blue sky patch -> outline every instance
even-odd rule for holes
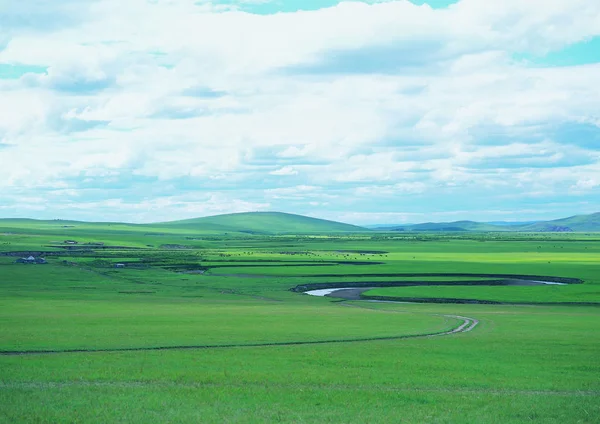
[[[541,56],[529,53],[514,54],[514,59],[529,66],[545,67],[574,66],[600,63],[600,37],[593,37],[591,39],[570,45],[558,51],[553,51]]]
[[[421,74],[428,69],[435,69],[439,66],[439,62],[444,58],[443,46],[440,42],[430,41],[423,42],[413,41],[408,42],[371,46],[358,49],[336,50],[325,52],[315,63],[301,65],[287,68],[284,72],[303,74],[367,74],[371,73],[380,74]]]
[[[558,127],[554,132],[551,139],[561,144],[567,144],[589,149],[600,149],[600,127],[591,124],[567,123]]]
[[[222,2],[226,4],[234,5],[242,10],[255,14],[260,14],[265,15],[279,13],[292,13],[300,11],[309,11],[318,10],[335,6],[343,1],[338,0],[265,0],[267,1],[245,2]],[[408,0],[417,5],[421,5],[426,4],[435,9],[445,8],[458,2],[458,0]],[[360,2],[370,4],[385,2],[386,1],[370,0],[372,1],[359,0]]]
[[[25,75],[30,73],[39,74],[43,74],[47,72],[47,67],[37,66],[33,65],[17,64],[4,64],[0,63],[0,79],[17,79]]]

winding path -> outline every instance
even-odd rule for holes
[[[395,336],[362,338],[350,339],[339,339],[308,341],[298,341],[244,344],[208,345],[172,346],[147,347],[131,348],[83,349],[45,350],[0,351],[0,356],[39,355],[77,353],[105,353],[128,352],[151,351],[184,350],[217,349],[232,348],[264,347],[283,346],[308,345],[339,343],[348,343],[372,341],[400,340],[405,339],[433,337],[449,335],[471,331],[478,323],[477,319],[451,315],[438,315],[448,318],[452,318],[462,320],[460,325],[450,330],[439,332]]]
[[[26,350],[0,351],[0,356],[39,355],[57,354],[78,353],[107,353],[128,352],[151,351],[215,349],[234,348],[262,347],[283,346],[310,345],[336,343],[348,343],[372,341],[400,340],[404,339],[425,338],[444,336],[469,332],[477,326],[479,321],[473,318],[453,315],[432,314],[446,318],[457,319],[461,321],[459,325],[449,330],[436,332],[407,335],[348,339],[338,339],[307,341],[298,341],[242,344],[209,345],[165,346],[129,348],[83,349],[45,350]],[[334,298],[337,291],[344,291],[345,289],[335,289],[327,294]],[[402,303],[404,302],[382,301],[375,301],[367,300],[364,302],[393,303]]]
[[[370,288],[339,288],[337,289],[323,289],[304,292],[307,294],[320,297],[324,296],[337,298],[345,300],[358,300],[363,302],[382,303],[408,303],[390,300],[365,300],[361,298],[362,292],[372,289]],[[419,336],[420,337],[430,337],[450,335],[460,333],[464,333],[472,331],[479,323],[477,319],[463,316],[442,314],[432,314],[432,315],[455,319],[462,320],[462,324],[451,330],[439,333]]]

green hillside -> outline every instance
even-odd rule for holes
[[[174,227],[225,232],[235,232],[265,234],[300,233],[322,233],[355,232],[370,231],[365,228],[333,221],[314,218],[299,215],[276,212],[251,212],[220,215],[158,224],[163,227]]]
[[[391,229],[391,231],[438,232],[459,232],[464,231],[487,232],[600,232],[600,213],[596,213],[589,215],[580,215],[556,220],[539,222],[531,224],[513,225],[497,225],[472,221],[462,221],[435,223],[428,223],[400,226]]]
[[[551,221],[541,222],[523,227],[520,228],[521,231],[554,232],[600,232],[600,212],[588,215],[579,215]]]
[[[135,224],[108,222],[88,222],[65,220],[42,220],[5,218],[0,220],[0,232],[10,232],[12,228],[18,228],[22,231],[50,230],[57,232],[68,230],[72,236],[77,236],[82,231],[89,235],[93,233],[99,235],[107,231],[124,231],[134,234],[167,230],[213,234],[234,233],[261,234],[297,234],[340,233],[374,231],[423,232],[600,232],[600,213],[574,216],[557,220],[509,225],[497,225],[490,223],[470,221],[461,221],[391,226],[372,230],[366,228],[338,222],[279,212],[250,212],[219,215],[185,220],[148,224]]]

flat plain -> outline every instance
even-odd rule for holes
[[[192,222],[153,225],[97,224],[62,221],[1,220],[0,231],[0,422],[264,422],[597,423],[600,416],[600,275],[600,234],[510,233],[430,234],[328,231],[306,227],[303,234],[264,234],[260,222],[253,224],[251,233],[234,231],[235,223],[211,222],[212,228],[199,230]],[[343,287],[356,285],[409,283],[430,285],[373,289],[378,296],[455,298],[496,301],[500,304],[379,303],[310,296],[290,289],[309,284]],[[453,284],[492,281],[500,274],[581,279],[581,284],[524,287]],[[459,316],[479,321],[470,332],[439,335],[460,325]],[[17,264],[14,260],[29,254],[47,259],[45,265]]]

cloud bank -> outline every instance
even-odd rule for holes
[[[279,210],[359,223],[420,221],[454,216],[469,219],[536,219],[597,210],[600,203],[600,58],[595,52],[600,31],[600,3],[583,0],[547,0],[487,2],[476,0],[418,5],[405,0],[376,2],[331,2],[328,7],[306,10],[273,2],[219,2],[179,0],[116,0],[28,2],[12,5],[0,16],[0,149],[0,216],[16,216],[146,222],[249,210]]]

